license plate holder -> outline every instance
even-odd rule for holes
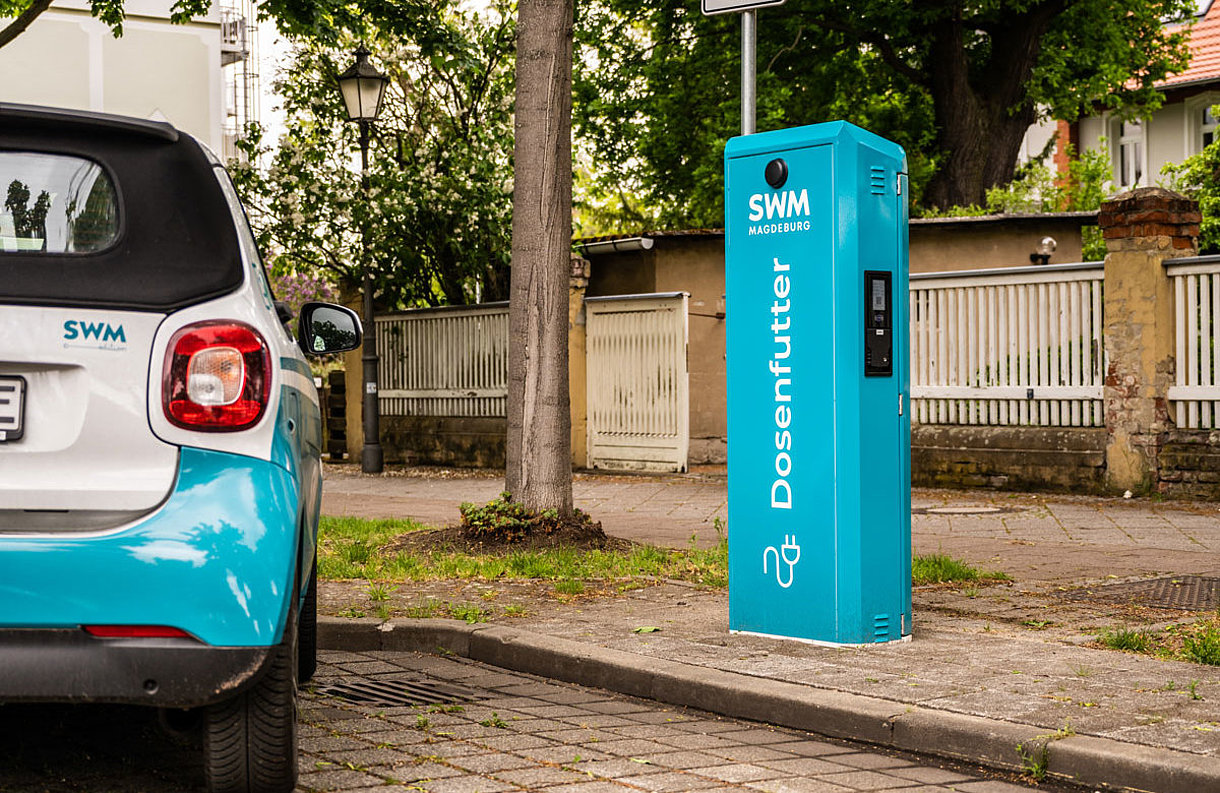
[[[26,395],[26,382],[24,378],[16,376],[0,376],[0,444],[21,439],[24,434],[24,410]]]

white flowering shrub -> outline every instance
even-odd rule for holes
[[[445,2],[429,10],[433,18],[419,20],[420,37],[366,30],[362,39],[374,64],[391,78],[378,122],[371,127],[367,196],[361,189],[359,126],[347,120],[334,77],[348,66],[357,42],[352,36],[331,46],[297,38],[292,61],[274,83],[287,116],[286,131],[278,142],[264,141],[262,130],[252,127],[241,144],[247,157],[229,164],[274,274],[307,273],[354,287],[361,281],[364,249],[376,286],[376,303],[382,309],[495,300],[507,298],[511,219],[512,143],[512,87],[513,17],[507,7],[495,6],[475,13]]]

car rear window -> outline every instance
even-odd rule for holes
[[[4,198],[0,210],[0,253],[36,253],[53,254],[94,253],[110,247],[116,240],[119,227],[117,198],[110,178],[96,162],[77,157],[34,152],[0,151],[0,194]]]
[[[233,215],[213,168],[213,160],[196,140],[164,123],[94,114],[0,103],[0,304],[73,306],[167,312],[225,295],[244,284],[245,270]]]

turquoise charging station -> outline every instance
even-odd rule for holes
[[[861,645],[908,639],[911,631],[911,588],[907,184],[905,155],[901,147],[844,121],[732,138],[726,148],[726,267],[730,630],[835,645]]]

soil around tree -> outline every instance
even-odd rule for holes
[[[519,539],[507,539],[497,536],[473,537],[462,525],[451,525],[443,528],[420,530],[402,534],[389,542],[384,549],[387,553],[407,552],[424,554],[435,552],[502,556],[521,551],[551,550],[558,548],[567,548],[579,551],[601,550],[606,551],[630,551],[636,544],[629,540],[606,536],[600,523],[573,518],[557,521],[551,530],[532,532]]]

